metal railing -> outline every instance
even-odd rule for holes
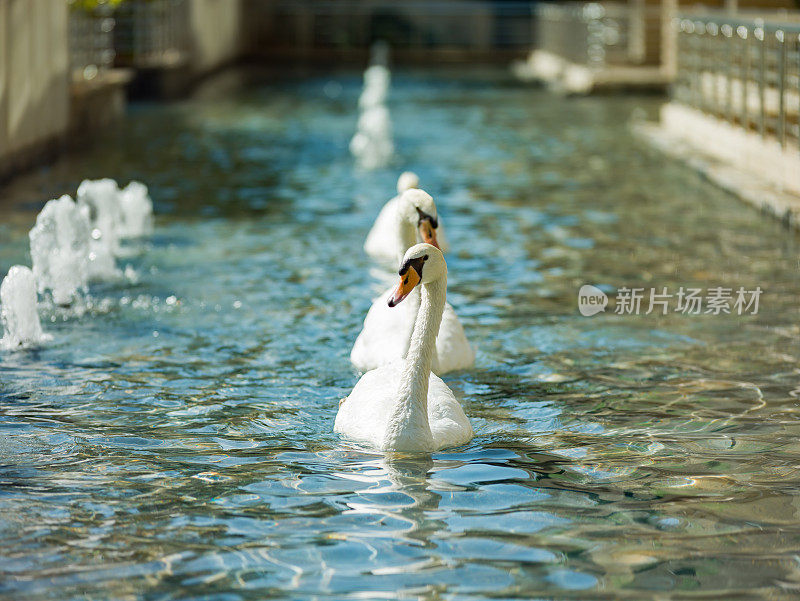
[[[609,64],[623,64],[629,62],[628,45],[632,12],[627,4],[617,3],[577,3],[542,4],[537,7],[537,47],[575,63],[584,64],[590,67],[599,68]]]
[[[759,133],[762,138],[774,138],[785,148],[790,146],[800,150],[800,19],[785,16],[778,20],[745,17],[741,15],[704,14],[700,15],[679,15],[673,23],[677,31],[677,51],[678,69],[672,95],[675,100],[715,116],[739,127]]]
[[[73,80],[91,80],[104,71],[113,67],[115,55],[114,42],[114,32],[115,22],[113,8],[107,4],[99,4],[93,8],[87,8],[77,3],[71,3],[68,14],[68,30],[69,62]]]
[[[117,66],[130,66],[140,68],[154,67],[180,63],[187,58],[190,51],[189,18],[189,3],[185,0],[127,0],[118,6],[115,13],[117,24],[115,36],[116,58]]]

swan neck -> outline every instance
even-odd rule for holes
[[[410,305],[407,309],[409,312],[409,316],[413,316],[413,318],[408,320],[407,328],[408,326],[407,334],[403,337],[404,343],[401,355],[405,359],[408,355],[412,339],[415,329],[417,319],[419,316],[421,305],[421,290],[422,286],[418,286],[412,290],[412,292],[404,302]]]
[[[434,354],[436,350],[436,339],[441,322],[446,299],[446,276],[422,286],[420,306],[406,358],[403,366],[394,409],[386,433],[385,448],[395,450],[431,450],[433,446],[433,439],[428,418],[427,401],[430,375]]]
[[[436,340],[441,322],[446,299],[446,276],[422,286],[419,308],[407,355],[406,372],[410,372],[422,382],[424,382],[425,390],[422,400],[426,399],[428,381],[436,348]]]

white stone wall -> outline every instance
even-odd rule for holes
[[[191,59],[192,69],[198,73],[209,71],[237,58],[242,50],[242,2],[238,0],[190,0],[190,32],[193,46]]]
[[[44,142],[58,138],[66,131],[68,119],[68,88],[67,3],[49,0],[0,0],[0,160],[7,160]]]
[[[0,0],[0,162],[4,159],[9,147],[7,115],[8,109],[8,69],[8,50],[10,45],[7,34],[8,28],[8,8],[9,0]]]
[[[0,176],[12,174],[16,165],[24,163],[66,134],[69,126],[70,101],[69,90],[70,81],[68,47],[68,8],[66,0],[0,0]],[[242,50],[242,0],[189,0],[190,65],[193,72],[200,73],[212,70],[237,58]]]

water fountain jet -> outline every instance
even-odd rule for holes
[[[61,306],[70,306],[85,293],[88,279],[89,260],[90,228],[87,216],[74,202],[70,196],[64,195],[58,199],[49,201],[37,217],[35,226],[29,232],[31,258],[38,291],[41,295],[49,292],[54,303]]]
[[[52,338],[43,332],[37,311],[37,298],[35,278],[33,272],[27,266],[12,266],[0,285],[0,317],[3,327],[4,335],[0,342],[0,348],[8,349],[33,347]]]
[[[116,279],[120,277],[121,273],[117,268],[115,258],[119,253],[120,248],[117,230],[118,224],[122,222],[123,216],[119,201],[120,192],[117,183],[112,179],[107,178],[98,180],[84,180],[78,188],[77,195],[78,205],[85,213],[89,220],[91,229],[89,247],[89,279],[100,280]]]
[[[394,152],[391,122],[388,109],[382,105],[378,105],[369,108],[362,113],[358,122],[358,130],[351,142],[350,147],[351,151],[358,160],[360,165],[368,170],[384,166],[388,163]]]
[[[137,181],[131,181],[119,194],[119,202],[122,218],[117,228],[119,238],[138,238],[150,233],[153,225],[153,205],[146,185]]]

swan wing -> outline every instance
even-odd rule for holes
[[[430,427],[436,449],[456,446],[464,444],[473,438],[474,433],[470,423],[461,405],[447,385],[435,374],[431,373],[429,382],[428,399],[428,413]]]
[[[365,373],[359,380],[349,395],[341,403],[335,420],[334,431],[354,439],[370,443],[377,447],[381,446],[394,402],[403,362],[396,362]]]
[[[401,358],[405,356],[416,317],[417,305],[410,301],[392,308],[388,307],[388,299],[393,289],[389,289],[375,299],[366,316],[362,330],[356,340],[350,355],[352,364],[362,373]],[[460,321],[451,305],[446,304],[436,343],[437,352],[434,358],[433,372],[440,375],[455,370],[466,369],[474,364],[475,353],[467,339]]]
[[[334,431],[353,439],[368,443],[378,448],[383,445],[387,428],[396,399],[397,387],[401,378],[403,362],[397,361],[368,372],[361,377],[348,397],[342,401],[335,420]],[[428,400],[428,417],[435,450],[460,445],[472,439],[474,435],[471,425],[460,404],[447,385],[436,374],[430,373]]]
[[[463,327],[453,307],[448,302],[444,309],[442,321],[436,342],[438,366],[435,372],[440,375],[455,370],[465,369],[474,365],[475,353],[466,337]]]
[[[415,310],[418,306],[412,302],[402,303],[395,307],[388,307],[388,300],[393,292],[391,288],[375,299],[366,316],[362,330],[355,342],[350,355],[352,364],[362,373],[402,358],[406,353],[414,323],[416,317]]]
[[[365,252],[374,259],[396,265],[398,254],[404,251],[400,249],[401,243],[397,232],[396,215],[399,197],[394,197],[383,206],[367,236],[364,246]]]

